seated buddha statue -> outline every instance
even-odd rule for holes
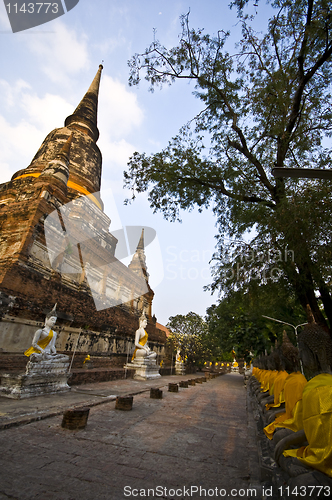
[[[261,408],[265,411],[274,405],[275,399],[275,395],[276,383],[278,388],[278,381],[282,372],[282,368],[280,356],[280,347],[273,350],[268,358],[267,362],[270,369],[270,374],[268,378],[268,392],[266,396],[261,399]]]
[[[257,398],[260,394],[264,394],[268,391],[267,384],[267,378],[270,374],[267,363],[267,355],[260,355],[255,363],[257,366],[257,370],[254,371],[256,372],[253,376],[257,379],[252,383],[253,391]]]
[[[299,335],[299,348],[306,376],[310,379],[303,389],[302,410],[303,428],[284,437],[278,442],[275,448],[275,459],[283,469],[291,476],[301,475],[311,470],[318,470],[332,478],[332,441],[331,437],[332,419],[332,374],[331,370],[332,358],[332,342],[329,334],[315,323],[309,323]]]
[[[284,368],[291,372],[286,378],[284,375],[283,385],[279,397],[280,401],[285,401],[285,407],[283,411],[277,407],[271,413],[271,417],[266,420],[270,423],[264,429],[266,436],[272,440],[274,432],[278,428],[285,428],[294,430],[299,430],[302,426],[301,402],[303,389],[307,381],[303,374],[299,370],[299,355],[298,350],[289,340],[285,331],[281,351],[281,357]]]
[[[53,362],[64,361],[69,361],[69,356],[62,354],[57,354],[55,344],[57,337],[57,333],[53,329],[54,326],[57,320],[56,303],[52,310],[46,315],[45,324],[43,328],[36,331],[33,338],[31,347],[23,353],[29,357],[29,362],[35,363],[41,361]]]
[[[148,360],[155,361],[158,354],[150,349],[147,343],[148,335],[145,329],[147,325],[147,320],[144,312],[140,318],[139,323],[139,327],[135,333],[135,350],[132,357],[132,362],[138,361],[139,362],[145,359]]]
[[[298,421],[297,414],[295,407],[301,405],[297,403],[301,400],[303,388],[306,381],[305,377],[299,372],[300,367],[299,352],[297,348],[291,343],[285,331],[283,333],[283,341],[279,352],[281,367],[279,375],[275,380],[274,391],[274,399],[273,404],[269,405],[266,414],[266,420],[269,424],[265,429],[266,435],[271,439],[276,429],[284,427],[284,423],[291,426]]]

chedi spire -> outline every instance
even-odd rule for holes
[[[99,90],[101,74],[103,67],[104,66],[100,65],[96,75],[87,92],[75,110],[72,115],[68,116],[65,121],[65,126],[79,130],[89,135],[96,142],[99,136],[99,131],[97,127],[97,114]]]
[[[134,272],[140,276],[143,276],[148,283],[149,275],[147,271],[146,258],[144,248],[144,228],[142,228],[141,235],[137,246],[136,251],[128,267]]]

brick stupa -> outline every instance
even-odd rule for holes
[[[98,98],[102,69],[101,64],[87,92],[73,113],[66,118],[64,126],[49,133],[28,167],[15,173],[10,181],[0,185],[0,353],[22,353],[30,344],[33,333],[54,303],[58,304],[58,328],[61,332],[57,348],[64,352],[72,351],[77,343],[78,351],[107,355],[120,356],[119,365],[123,365],[123,357],[133,345],[128,343],[138,327],[138,319],[143,310],[147,314],[149,339],[160,352],[165,341],[165,334],[157,329],[151,314],[154,294],[149,285],[145,259],[143,234],[139,242],[131,264],[127,267],[114,256],[118,240],[109,230],[111,219],[103,212],[103,202],[99,193],[101,185],[102,155],[96,143],[99,136],[97,121]],[[52,234],[52,253],[45,237],[46,224]],[[82,243],[82,227],[93,229]],[[75,221],[74,230],[66,227],[68,220]]]

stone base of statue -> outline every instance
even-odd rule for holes
[[[176,361],[175,366],[175,374],[178,375],[185,375],[185,366],[183,362],[181,361]]]
[[[6,397],[14,399],[20,399],[69,391],[70,389],[67,383],[68,377],[69,357],[67,356],[58,360],[33,362],[29,361],[26,370],[25,374],[2,374],[1,378],[0,395]]]
[[[161,376],[159,372],[159,366],[157,365],[155,360],[150,360],[142,358],[134,358],[133,362],[128,363],[123,367],[126,369],[134,369],[135,373],[133,378],[136,380],[147,380],[159,378]]]

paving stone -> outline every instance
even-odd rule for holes
[[[127,393],[141,392],[135,395],[132,412],[116,412],[114,400],[91,406],[88,423],[85,429],[72,431],[61,428],[62,414],[25,425],[4,429],[0,433],[1,462],[0,497],[21,500],[124,500],[124,488],[146,489],[161,486],[169,490],[193,486],[209,489],[224,488],[229,492],[233,488],[249,488],[254,479],[255,455],[256,448],[255,435],[247,424],[246,393],[242,377],[237,374],[229,374],[212,380],[207,384],[198,384],[175,394],[167,393],[168,377],[163,377],[157,387],[166,386],[163,400],[150,400],[150,382],[142,393],[140,382],[124,381]],[[110,382],[94,388],[94,392],[115,393],[114,384]],[[157,498],[173,498],[169,493]],[[116,381],[117,388],[121,387],[121,381]],[[197,493],[190,498],[201,498]],[[247,498],[242,495],[231,498]],[[96,396],[90,395],[93,403]],[[177,500],[182,496],[175,495]]]

